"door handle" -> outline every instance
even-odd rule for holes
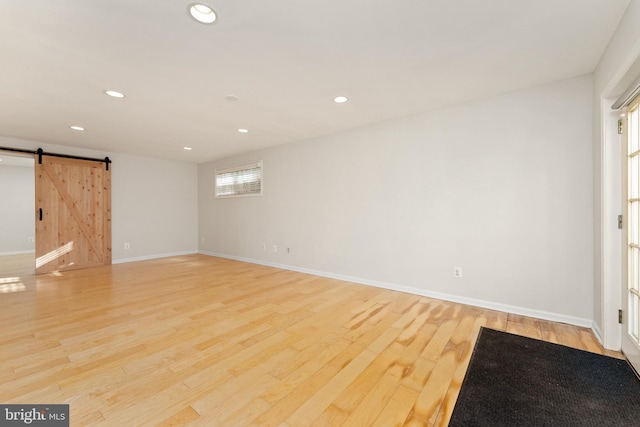
[[[42,221],[43,217],[43,212],[42,208],[39,208],[39,221]]]

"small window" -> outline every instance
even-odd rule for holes
[[[235,167],[220,169],[216,169],[215,174],[216,193],[214,197],[262,196],[262,161],[254,163]]]

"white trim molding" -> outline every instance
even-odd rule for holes
[[[430,291],[422,289],[356,277],[343,275],[322,271],[268,262],[247,258],[205,251],[199,251],[200,254],[266,266],[334,279],[402,292],[458,303],[494,310],[509,313],[545,320],[569,324],[592,329],[594,325],[593,320],[521,307],[470,298],[454,295]]]
[[[199,252],[195,250],[191,251],[177,252],[171,253],[157,254],[137,257],[125,258],[118,259],[112,260],[112,264],[119,264],[133,262],[149,260],[169,257],[187,255],[197,254]]]
[[[27,254],[35,254],[35,250],[24,250],[26,251],[22,251],[4,252],[0,252],[0,256],[20,255]]]
[[[604,346],[603,343],[603,338],[601,330],[599,326],[595,320],[594,320],[592,324],[591,329],[596,337],[600,343],[600,344]],[[619,351],[619,348],[618,350],[615,351]]]

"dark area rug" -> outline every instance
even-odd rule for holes
[[[600,427],[607,426],[640,426],[640,382],[626,361],[482,327],[450,421],[449,427],[560,426]]]

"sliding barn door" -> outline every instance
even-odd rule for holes
[[[39,164],[37,155],[35,165],[36,197],[36,274],[65,270],[84,268],[111,264],[111,178],[104,162],[72,159],[43,155]]]

